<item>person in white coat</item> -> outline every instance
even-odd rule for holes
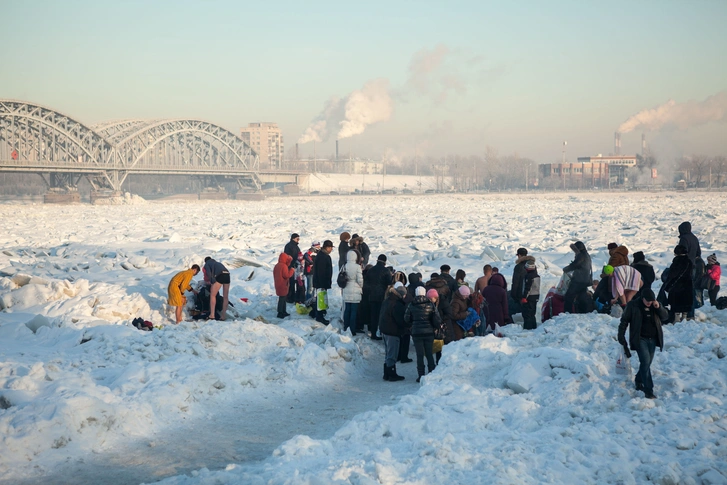
[[[346,258],[347,261],[344,267],[347,281],[346,285],[342,290],[342,298],[345,305],[343,319],[344,323],[343,330],[350,328],[352,335],[356,335],[356,319],[359,305],[362,299],[363,287],[364,280],[361,267],[357,262],[357,255],[355,251],[348,251]]]

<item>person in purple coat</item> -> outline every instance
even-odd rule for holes
[[[495,324],[502,326],[506,324],[509,320],[508,299],[506,288],[506,282],[504,277],[498,273],[494,273],[491,277],[487,286],[481,292],[486,304],[483,311],[486,321],[487,327],[493,332],[495,328]]]

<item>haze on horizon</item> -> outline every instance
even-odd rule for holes
[[[656,155],[727,154],[727,37],[723,32],[727,1],[682,2],[519,2],[508,6],[492,2],[370,2],[355,5],[333,2],[158,1],[96,2],[90,0],[14,2],[0,1],[0,17],[6,20],[0,34],[0,97],[36,102],[90,124],[110,119],[187,117],[207,119],[236,133],[249,122],[274,121],[283,129],[287,151],[299,140],[301,156],[313,155],[313,139],[319,156],[334,153],[335,138],[340,138],[341,152],[367,157],[469,155],[483,153],[487,145],[543,163],[560,159],[563,139],[568,141],[568,158],[612,152],[614,130],[622,131],[622,153],[638,153],[642,131]]]

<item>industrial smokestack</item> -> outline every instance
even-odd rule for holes
[[[645,157],[647,156],[647,150],[645,133],[642,133],[641,142],[641,146],[642,156]]]
[[[336,144],[335,159],[337,162],[339,159],[339,140],[336,140]]]
[[[614,154],[616,155],[620,155],[621,147],[621,136],[619,132],[615,132],[614,137]]]

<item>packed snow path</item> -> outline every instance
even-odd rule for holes
[[[376,409],[380,406],[393,404],[400,396],[417,391],[415,362],[397,365],[397,371],[407,377],[404,381],[393,383],[382,381],[383,342],[373,343],[362,335],[355,338],[365,349],[366,359],[360,361],[355,373],[346,375],[334,382],[324,381],[317,385],[313,382],[306,386],[275,390],[266,395],[246,394],[235,401],[222,405],[212,405],[201,414],[184,420],[180,426],[163,430],[143,440],[122,440],[110,451],[71,458],[41,476],[11,482],[24,485],[59,485],[69,483],[69,476],[76,485],[115,485],[151,483],[168,476],[187,474],[198,469],[220,470],[231,464],[249,463],[266,459],[278,446],[297,435],[305,435],[318,439],[328,439],[355,415]]]

